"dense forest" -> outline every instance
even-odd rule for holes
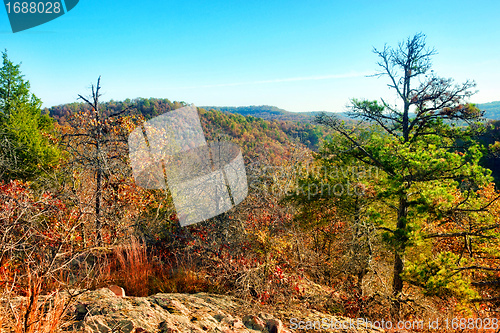
[[[298,121],[306,117],[297,118],[291,113],[276,108],[270,107],[277,117],[265,117],[266,107],[256,109],[250,106],[245,112],[245,108],[222,108],[223,113],[219,108],[207,107],[199,108],[204,128],[211,134],[219,131],[220,135],[226,135],[234,139],[238,142],[252,145],[263,144],[270,140],[283,144],[287,142],[294,142],[301,143],[314,150],[318,150],[321,140],[329,138],[333,131],[323,126],[314,125],[309,121]],[[102,102],[103,115],[107,116],[127,110],[127,114],[143,116],[146,121],[159,115],[186,105],[182,102],[172,102],[167,99],[143,98],[138,98],[133,100]],[[68,126],[68,121],[72,115],[89,109],[88,105],[81,103],[73,103],[52,107],[44,110],[44,113],[49,115],[63,126]],[[279,115],[286,114],[283,118]],[[288,116],[292,120],[286,120]]]
[[[400,108],[382,101],[351,99],[349,111],[341,117],[331,113],[293,114],[274,107],[201,107],[197,109],[207,142],[234,141],[242,150],[248,185],[248,197],[233,209],[197,224],[181,227],[170,190],[142,188],[136,184],[130,163],[128,141],[131,132],[157,117],[186,107],[187,103],[155,98],[100,102],[100,79],[74,103],[43,109],[17,65],[4,52],[0,76],[0,288],[4,307],[0,311],[1,328],[17,332],[51,331],[70,319],[66,310],[71,297],[63,302],[57,295],[115,284],[124,288],[129,296],[145,296],[160,292],[205,292],[230,294],[265,309],[309,308],[337,316],[375,320],[447,320],[452,328],[466,330],[471,319],[496,318],[500,304],[500,162],[500,121],[484,121],[484,108],[493,113],[497,104],[469,105],[475,83],[469,81],[459,84],[431,73],[433,50],[426,47],[424,34],[416,34],[397,46],[376,50],[380,72],[401,102]],[[8,306],[16,296],[27,296],[21,306]],[[51,295],[60,301],[38,301],[42,295]],[[498,330],[498,321],[491,319],[489,325]]]

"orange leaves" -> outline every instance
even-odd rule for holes
[[[18,199],[20,196],[28,194],[28,187],[27,189],[28,184],[22,181],[16,180],[11,180],[10,182],[6,184],[2,182],[1,184],[0,182],[0,194],[13,199]]]
[[[12,180],[9,184],[0,183],[0,209],[0,222],[6,223],[21,218],[27,214],[34,214],[55,215],[59,212],[65,210],[66,208],[65,204],[59,199],[49,192],[45,192],[37,197],[32,193],[28,183],[16,180]],[[53,218],[47,217],[49,221]]]

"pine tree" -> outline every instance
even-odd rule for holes
[[[473,94],[474,82],[469,81],[456,86],[452,80],[436,77],[431,69],[431,58],[436,52],[426,47],[424,34],[416,34],[394,48],[385,46],[382,51],[374,50],[378,57],[381,70],[377,75],[389,78],[388,86],[395,91],[399,106],[384,102],[352,99],[350,116],[366,121],[374,126],[370,130],[352,131],[336,118],[323,114],[317,117],[317,121],[334,129],[345,139],[344,154],[365,165],[379,168],[384,175],[375,186],[377,190],[377,212],[369,218],[384,234],[384,238],[394,254],[393,265],[392,292],[393,301],[392,316],[399,316],[400,304],[404,301],[403,286],[405,281],[424,288],[426,294],[441,295],[453,295],[460,298],[474,298],[474,293],[470,288],[470,281],[461,273],[476,258],[485,252],[479,249],[486,239],[498,239],[498,225],[489,211],[491,205],[498,197],[492,196],[488,203],[478,190],[489,187],[492,180],[489,171],[479,166],[479,160],[482,156],[480,147],[472,138],[472,134],[480,132],[482,112],[465,100]],[[452,248],[441,244],[452,241],[460,245]],[[327,151],[327,155],[339,155],[339,149]]]
[[[58,164],[60,153],[55,142],[52,119],[47,115],[42,115],[41,109],[42,101],[30,92],[30,86],[29,81],[25,80],[21,73],[19,64],[15,65],[8,59],[6,50],[2,54],[3,64],[0,70],[0,179],[4,180],[17,179],[23,179],[30,180]]]

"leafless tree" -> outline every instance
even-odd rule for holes
[[[80,99],[84,101],[90,110],[76,116],[73,122],[73,133],[63,134],[63,140],[71,156],[68,168],[79,168],[92,173],[95,181],[95,187],[92,207],[94,212],[97,243],[102,244],[102,231],[104,220],[102,203],[103,197],[103,189],[106,181],[109,181],[111,176],[116,173],[130,174],[130,168],[126,165],[127,151],[127,141],[126,132],[120,125],[120,120],[119,116],[128,111],[128,107],[108,116],[104,116],[99,102],[101,86],[99,76],[96,86],[92,85],[92,93],[89,98],[79,95]]]

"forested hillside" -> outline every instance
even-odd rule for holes
[[[315,117],[323,111],[290,112],[274,106],[263,105],[261,106],[227,107],[213,106],[203,106],[202,108],[210,110],[211,109],[229,113],[240,114],[244,116],[253,116],[268,120],[273,120],[297,122],[302,122],[315,124]],[[350,120],[344,112],[333,113],[349,123]]]
[[[491,170],[494,178],[496,182],[497,186],[500,186],[500,120],[492,120],[487,123],[488,125],[484,133],[479,136],[478,139],[485,147],[485,152],[483,158],[482,156],[481,165]]]
[[[288,117],[293,117],[294,113],[284,110],[274,106],[262,105],[260,106],[231,107],[211,106],[202,106],[200,107],[211,111],[211,109],[220,111],[230,113],[240,114],[244,116],[251,116],[258,117],[269,120],[275,120],[273,119],[284,120],[293,120],[291,119],[285,119]]]
[[[496,120],[500,120],[500,101],[494,101],[496,102],[483,103],[475,105],[480,109],[485,111],[485,118],[490,119]]]
[[[321,111],[291,112],[272,106],[263,105],[261,106],[231,107],[203,106],[206,109],[213,109],[225,112],[240,114],[245,116],[249,115],[269,120],[287,120],[295,122],[303,122],[314,123],[315,116],[322,112]],[[484,117],[487,119],[496,120],[500,119],[500,101],[493,102],[476,104],[477,108],[485,111]],[[346,112],[340,112],[341,110],[335,114],[346,121],[350,120]]]
[[[319,148],[321,140],[331,138],[333,131],[322,126],[312,125],[313,115],[297,117],[291,113],[272,107],[249,107],[247,108],[224,108],[220,111],[213,109],[199,109],[202,122],[209,131],[207,133],[217,132],[221,135],[227,135],[245,146],[265,145],[269,140],[282,144],[294,142],[301,143],[314,150]],[[147,120],[164,113],[186,105],[181,102],[172,102],[167,99],[141,98],[131,100],[106,102],[102,104],[103,116],[107,116],[127,110],[127,115],[141,115]],[[83,103],[72,103],[49,108],[44,111],[63,125],[68,125],[69,116],[90,109]],[[272,112],[277,117],[267,117],[265,112]],[[303,118],[310,121],[297,121]]]

